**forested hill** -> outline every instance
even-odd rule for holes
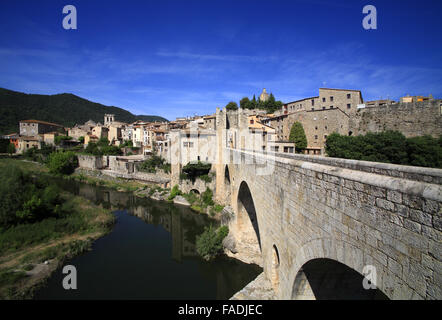
[[[72,126],[76,124],[82,124],[90,119],[94,121],[103,123],[105,113],[115,114],[115,120],[125,122],[133,122],[137,120],[150,121],[167,121],[167,119],[158,116],[142,115],[135,115],[121,108],[111,106],[107,106],[89,101],[72,94],[67,93],[54,95],[27,94],[0,88],[0,134],[6,134],[14,132],[18,132],[18,124],[20,120],[33,119],[52,122],[65,126]]]

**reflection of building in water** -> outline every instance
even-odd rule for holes
[[[132,214],[140,218],[147,223],[152,224],[160,224],[165,230],[171,234],[172,240],[172,258],[179,262],[186,257],[194,257],[198,256],[195,243],[195,233],[198,234],[202,232],[203,227],[206,223],[203,217],[192,213],[189,209],[173,207],[172,210],[164,210],[164,204],[149,202],[140,202],[130,208],[129,212]],[[198,231],[196,233],[194,228]]]
[[[171,235],[172,233],[172,258],[175,260],[180,262],[182,259],[182,232],[181,219],[181,215],[179,214],[171,214],[172,218],[171,220],[172,222]]]

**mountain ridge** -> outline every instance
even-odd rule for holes
[[[95,102],[86,99],[70,93],[63,93],[51,95],[37,94],[29,94],[11,90],[10,89],[0,88],[0,134],[6,134],[18,132],[19,120],[33,119],[56,123],[70,128],[76,124],[82,124],[89,120],[103,123],[104,113],[115,114],[115,120],[130,123],[137,120],[150,121],[169,121],[163,117],[151,115],[135,115],[128,111],[122,108],[114,106],[108,106]]]

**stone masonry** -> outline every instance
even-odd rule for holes
[[[271,280],[278,299],[292,299],[295,280],[303,265],[312,259],[325,258],[340,262],[362,274],[365,265],[373,265],[377,271],[377,287],[391,299],[442,299],[442,185],[442,170],[411,167],[309,156],[289,155],[282,157],[230,149],[228,159],[243,159],[249,164],[235,162],[219,163],[217,170],[217,197],[222,200],[227,189],[231,189],[230,203],[236,216],[230,223],[232,235],[240,239],[242,234],[250,232],[250,224],[238,223],[248,219],[246,211],[239,202],[238,194],[241,185],[248,187],[256,213],[260,245],[265,275]],[[266,160],[272,170],[270,174],[258,174]],[[228,166],[229,180],[224,176]]]

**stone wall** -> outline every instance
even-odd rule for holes
[[[365,134],[368,132],[381,132],[387,130],[394,130],[402,132],[407,137],[427,135],[431,135],[437,138],[442,134],[442,100],[433,100],[431,101],[408,103],[398,103],[386,106],[372,107],[361,109],[353,115],[350,121],[350,129],[356,135]]]
[[[314,259],[325,258],[340,262],[362,274],[364,266],[373,265],[377,272],[377,287],[391,299],[442,299],[442,185],[412,179],[413,176],[396,177],[393,171],[405,172],[404,167],[391,165],[387,171],[371,172],[379,164],[353,163],[331,159],[342,166],[308,161],[308,156],[302,160],[289,157],[279,157],[271,174],[257,175],[258,164],[229,164],[231,176],[231,203],[238,221],[244,220],[244,210],[238,210],[238,191],[242,182],[247,183],[256,210],[264,269],[267,278],[272,280],[277,273],[278,282],[274,284],[278,298],[291,299],[296,277],[304,264]],[[442,176],[442,170],[417,168],[425,177]],[[269,159],[263,155],[235,151],[256,159]],[[278,263],[274,263],[275,247],[278,253]],[[237,235],[244,232],[239,225],[236,231]]]
[[[212,178],[212,181],[208,183],[198,178],[193,183],[192,181],[186,179],[180,180],[179,185],[179,189],[184,193],[188,193],[192,190],[196,190],[201,194],[206,191],[206,188],[208,188],[215,192],[216,192],[216,183],[215,178]]]
[[[79,163],[79,167],[89,169],[93,169],[93,170],[97,169],[101,169],[104,167],[103,164],[103,157],[99,156],[88,155],[84,155],[78,154],[80,155],[77,155]]]

